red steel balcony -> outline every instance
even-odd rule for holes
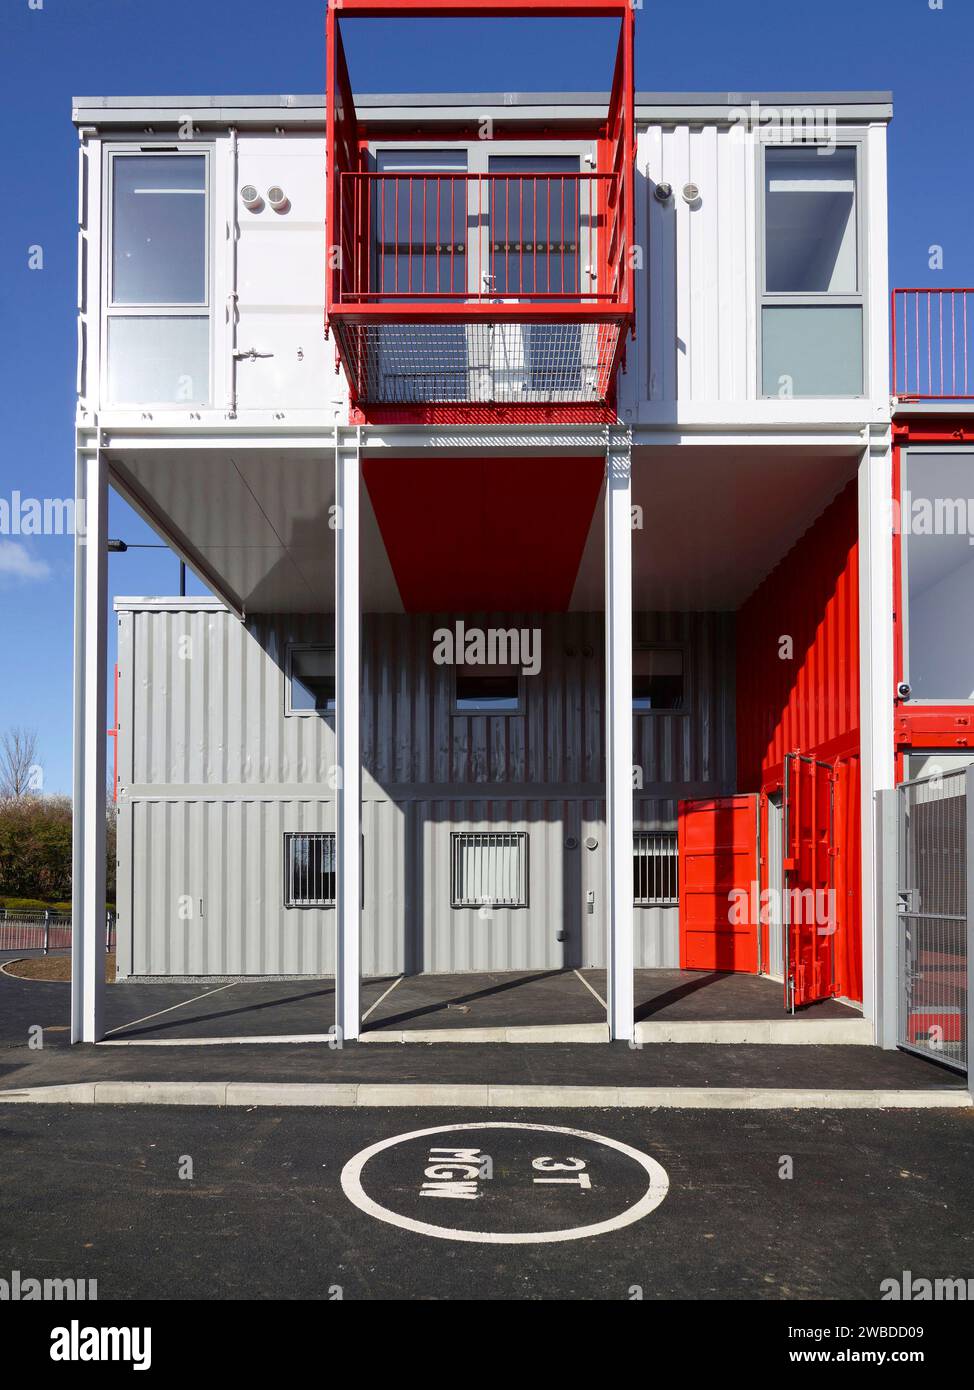
[[[974,289],[951,289],[896,289],[892,296],[892,331],[893,395],[904,401],[974,400]]]
[[[618,16],[620,34],[614,81],[604,117],[571,135],[589,138],[594,154],[591,172],[562,155],[552,135],[529,141],[521,131],[526,155],[490,157],[490,172],[408,168],[408,155],[383,169],[369,152],[368,137],[357,119],[338,23],[340,16],[390,14],[390,7],[365,0],[332,0],[329,6],[328,125],[329,164],[327,321],[349,382],[354,419],[387,418],[442,420],[525,418],[601,419],[612,400],[615,377],[633,321],[633,12],[626,0],[606,0],[454,5],[400,2],[394,14],[525,14]],[[454,139],[437,143],[456,152],[458,165],[466,147]]]

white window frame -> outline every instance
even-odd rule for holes
[[[757,318],[757,398],[764,400],[778,400],[777,393],[766,394],[764,388],[764,318],[766,308],[827,308],[858,307],[861,313],[862,327],[862,389],[857,395],[841,396],[842,400],[863,400],[869,396],[870,370],[870,348],[868,234],[867,133],[862,127],[837,130],[834,142],[836,148],[854,148],[856,152],[856,185],[855,198],[856,220],[857,289],[855,293],[833,293],[828,291],[813,293],[768,292],[767,287],[767,151],[810,150],[826,145],[824,140],[780,141],[757,137],[758,174],[757,179],[757,226],[756,230],[758,303]],[[795,395],[796,400],[833,399],[815,396]]]
[[[491,157],[511,157],[578,156],[580,174],[597,172],[598,149],[596,140],[544,141],[495,140],[471,141],[428,140],[415,142],[382,140],[369,143],[369,169],[377,172],[377,153],[390,151],[431,152],[464,149],[467,157],[466,174],[488,174]],[[474,256],[475,240],[470,221],[476,213],[474,184],[469,187],[467,257],[467,296],[479,296],[485,287],[490,261],[489,235],[483,237],[480,261]],[[579,251],[579,286],[577,297],[581,302],[591,295],[591,287],[597,276],[598,237],[591,228],[582,227]],[[530,300],[531,294],[510,298]]]
[[[284,880],[283,902],[286,909],[301,909],[334,908],[337,898],[305,898],[295,899],[293,895],[292,846],[296,840],[315,840],[324,843],[330,840],[334,846],[337,835],[332,831],[286,831],[284,835],[284,854],[283,858]],[[333,848],[332,855],[335,866],[335,877],[337,889],[337,849]]]
[[[101,270],[102,296],[101,308],[100,395],[104,409],[129,410],[149,407],[156,411],[180,411],[212,407],[214,396],[214,337],[213,288],[214,260],[212,250],[213,222],[213,144],[209,142],[161,142],[157,144],[150,142],[111,143],[104,147],[102,221],[105,234],[102,239]],[[114,304],[113,299],[114,183],[115,160],[126,157],[176,158],[196,156],[204,158],[204,302],[195,304],[178,303]],[[111,320],[123,318],[207,319],[208,390],[206,399],[181,402],[150,400],[121,403],[112,403],[109,369],[109,337]]]
[[[322,719],[333,716],[337,705],[337,661],[334,642],[300,642],[287,644],[285,666],[285,717]],[[325,710],[310,710],[293,708],[292,703],[293,654],[302,651],[326,651],[331,652],[336,662],[336,695],[332,707]]]
[[[450,832],[450,881],[451,907],[455,909],[478,909],[485,906],[507,910],[515,910],[527,908],[529,904],[528,894],[529,890],[528,835],[526,831],[496,831],[466,830]],[[518,893],[516,899],[484,896],[476,898],[459,893],[461,852],[464,842],[479,841],[483,847],[497,846],[502,848],[514,841],[517,847],[517,871]]]

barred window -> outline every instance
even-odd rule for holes
[[[634,835],[634,857],[633,874],[635,906],[675,905],[678,901],[678,862],[677,837],[675,832],[639,832]]]
[[[285,907],[321,907],[334,906],[336,898],[336,836],[333,832],[288,833],[284,837],[285,859]]]
[[[453,907],[478,907],[485,905],[514,908],[527,906],[527,832],[452,832],[451,837],[451,899]]]

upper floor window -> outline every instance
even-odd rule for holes
[[[863,392],[863,309],[859,196],[859,146],[774,146],[764,150],[764,253],[762,311],[762,394],[781,398],[862,396]]]
[[[143,153],[115,153],[110,156],[110,199],[111,219],[108,264],[107,325],[108,400],[117,405],[206,404],[210,395],[210,330],[207,185],[209,160],[206,154]]]

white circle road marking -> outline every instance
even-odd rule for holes
[[[620,1141],[574,1128],[537,1124],[495,1121],[462,1123],[421,1129],[382,1140],[353,1156],[342,1170],[341,1185],[346,1197],[359,1209],[379,1220],[406,1230],[440,1239],[482,1243],[511,1244],[550,1243],[587,1238],[619,1230],[640,1220],[661,1204],[668,1192],[669,1180],[665,1169],[653,1158]],[[582,1139],[610,1148],[632,1159],[650,1176],[647,1190],[637,1202],[614,1217],[592,1225],[545,1232],[481,1232],[455,1229],[422,1222],[390,1210],[367,1195],[361,1181],[362,1171],[369,1160],[382,1151],[413,1139],[454,1132],[499,1129],[559,1134]]]

